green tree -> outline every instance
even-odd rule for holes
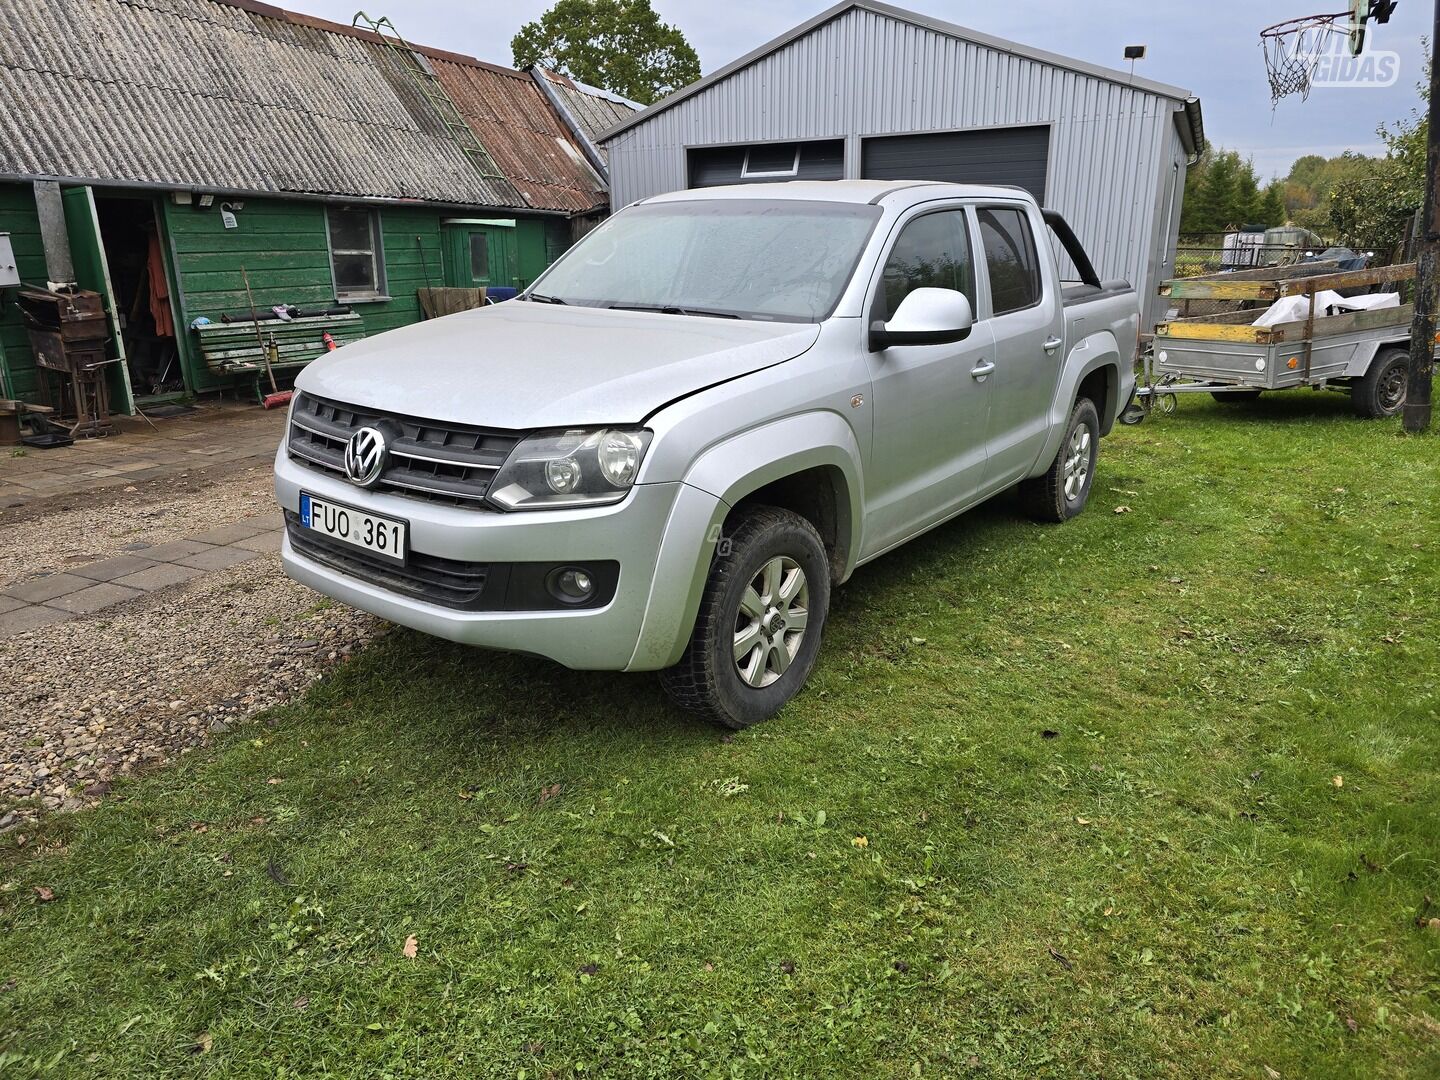
[[[1424,197],[1428,122],[1425,112],[1416,107],[1409,117],[1393,125],[1381,124],[1376,131],[1388,149],[1385,157],[1372,162],[1367,175],[1345,179],[1336,186],[1329,203],[1328,216],[1341,241],[1355,249],[1372,250],[1387,258],[1397,258],[1417,211],[1423,206]],[[1429,104],[1429,64],[1418,87],[1421,104]]]
[[[1235,151],[1207,147],[1198,162],[1188,170],[1180,231],[1189,234],[1219,233],[1238,225],[1257,224],[1267,220],[1267,207],[1253,163]]]
[[[1283,181],[1272,181],[1265,189],[1255,221],[1271,228],[1285,224],[1287,216],[1283,195],[1284,185]]]
[[[662,23],[648,0],[560,0],[538,20],[525,24],[511,41],[515,67],[526,68],[537,63],[646,105],[700,78],[699,57],[676,26]]]

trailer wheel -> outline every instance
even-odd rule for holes
[[[1211,396],[1218,402],[1227,403],[1244,403],[1253,402],[1261,397],[1262,391],[1258,389],[1251,390],[1211,392]]]
[[[1363,418],[1386,418],[1396,416],[1402,409],[1406,400],[1408,356],[1407,350],[1396,347],[1379,350],[1364,376],[1354,382],[1351,389],[1352,402],[1355,412]]]

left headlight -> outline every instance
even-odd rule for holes
[[[520,441],[492,481],[489,498],[504,509],[535,509],[603,505],[621,501],[633,485],[652,433],[646,429],[585,429],[536,434]]]

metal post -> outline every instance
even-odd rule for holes
[[[1408,373],[1406,401],[1403,412],[1403,428],[1408,433],[1421,433],[1430,429],[1432,413],[1432,375],[1435,344],[1438,281],[1437,272],[1440,268],[1440,208],[1437,204],[1437,176],[1440,172],[1440,66],[1435,63],[1434,51],[1440,38],[1440,0],[1436,0],[1431,60],[1425,197],[1421,228],[1417,246],[1417,279]]]

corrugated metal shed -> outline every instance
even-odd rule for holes
[[[449,86],[473,89],[467,111],[482,142],[506,176],[491,176],[457,144],[405,68],[407,56],[370,34],[248,0],[0,0],[0,176],[68,178],[254,193],[286,193],[411,200],[461,205],[574,212],[596,206],[596,183],[576,142],[527,76],[439,50],[420,48]]]
[[[873,136],[1044,126],[1048,131],[1046,203],[1068,216],[1103,277],[1126,277],[1149,297],[1172,261],[1186,164],[1201,136],[1198,101],[1187,91],[1030,48],[870,0],[848,0],[605,132],[614,206],[688,186],[687,155],[689,148],[814,139],[844,139],[846,177],[862,176],[865,140]]]
[[[432,59],[432,64],[445,89],[505,175],[534,206],[586,213],[608,202],[607,182],[589,165],[566,125],[554,110],[532,78],[522,72],[478,62],[460,63],[445,59]]]

